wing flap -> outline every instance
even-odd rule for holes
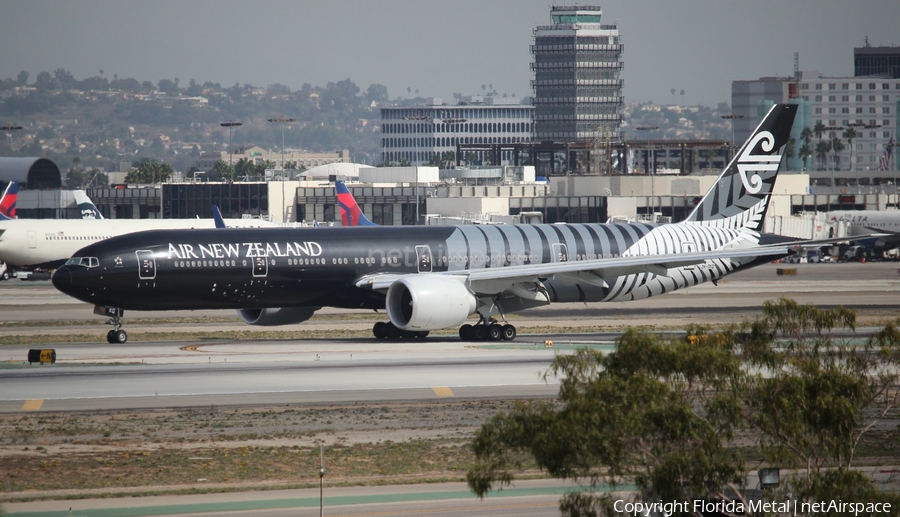
[[[509,285],[539,281],[555,275],[568,275],[579,280],[603,286],[605,278],[630,274],[648,272],[667,276],[670,269],[704,263],[707,260],[753,258],[789,254],[790,245],[730,249],[662,255],[641,255],[578,261],[562,262],[443,272],[430,274],[465,276],[475,292],[479,292],[476,284],[480,282],[491,283],[493,291],[497,280],[503,280]],[[378,290],[386,290],[396,280],[409,274],[380,273],[361,277],[355,283],[357,287]]]

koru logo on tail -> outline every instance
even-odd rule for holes
[[[737,166],[742,184],[749,194],[756,194],[761,191],[763,182],[759,174],[760,172],[777,171],[782,157],[781,154],[774,155],[768,154],[751,154],[758,144],[764,153],[771,153],[774,149],[775,139],[771,132],[763,131],[754,136],[752,140],[745,146],[743,151],[738,159]]]

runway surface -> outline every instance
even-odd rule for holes
[[[635,324],[677,329],[689,323],[712,324],[737,321],[757,314],[763,301],[785,297],[822,306],[847,305],[874,322],[900,316],[900,276],[897,263],[864,264],[769,265],[728,277],[717,285],[707,284],[667,295],[635,302],[556,305],[527,311],[510,318],[521,331],[515,343],[463,343],[452,337],[415,341],[385,342],[370,338],[334,339],[272,339],[139,342],[111,346],[102,340],[107,329],[89,306],[58,293],[46,282],[0,281],[0,336],[52,335],[59,362],[44,366],[23,364],[31,345],[0,346],[0,412],[27,415],[55,412],[286,404],[301,405],[470,399],[542,398],[557,395],[557,380],[542,378],[554,356],[584,344],[609,350],[618,330]],[[330,489],[326,495],[327,515],[555,515],[559,494],[567,488],[553,482],[538,482],[484,501],[477,501],[463,484],[450,484]],[[316,490],[227,493],[165,498],[129,498],[4,504],[9,515],[64,516],[72,506],[76,515],[130,515],[193,514],[216,515],[318,515],[318,495]],[[322,309],[323,316],[298,325],[270,329],[244,326],[231,311],[126,313],[126,329],[237,330],[270,331],[344,328],[366,330],[373,321],[358,319],[358,311]],[[74,333],[96,333],[97,343],[67,343],[66,338]],[[553,340],[553,348],[544,348],[546,339]]]
[[[886,319],[896,317],[900,304],[900,276],[897,263],[885,262],[867,264],[833,264],[767,265],[728,277],[717,285],[707,284],[663,296],[629,303],[560,304],[523,312],[512,321],[521,329],[515,342],[463,343],[451,336],[421,341],[384,342],[373,339],[215,340],[141,343],[132,341],[124,345],[64,343],[67,333],[86,329],[102,337],[107,329],[99,325],[68,327],[66,321],[103,319],[91,315],[91,306],[63,296],[45,282],[9,281],[0,287],[0,334],[57,333],[61,342],[55,345],[58,361],[56,365],[22,365],[31,346],[5,345],[0,350],[0,412],[146,408],[241,404],[400,401],[452,396],[478,398],[555,395],[555,379],[541,380],[554,355],[584,343],[600,347],[615,339],[616,333],[596,333],[596,326],[609,326],[612,331],[631,325],[666,322],[676,329],[690,323],[713,323],[738,320],[746,315],[757,314],[762,303],[785,295],[804,303],[845,304]],[[133,313],[138,327],[169,328],[171,318],[190,318],[193,323],[179,324],[180,328],[270,330],[228,321],[205,324],[203,318],[235,318],[233,311],[183,311],[155,313]],[[360,312],[323,309],[324,319],[286,327],[294,329],[370,328],[372,321],[342,320],[342,315]],[[589,334],[570,332],[571,326],[595,329]],[[543,347],[546,339],[554,341],[553,349]],[[42,320],[56,325],[48,328],[40,325]],[[541,332],[528,334],[530,328],[540,328]],[[552,331],[565,326],[566,332]]]

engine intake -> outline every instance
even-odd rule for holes
[[[271,308],[239,309],[237,312],[243,322],[249,325],[268,326],[274,326],[287,325],[299,323],[310,319],[318,308],[302,307],[288,307],[286,308]]]
[[[477,306],[477,298],[457,279],[434,275],[404,277],[390,285],[386,298],[387,313],[392,323],[399,329],[417,331],[436,330],[461,325],[469,315],[475,313]]]

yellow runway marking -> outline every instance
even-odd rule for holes
[[[455,395],[449,387],[432,387],[433,390],[436,396],[441,397],[452,397]]]
[[[43,399],[37,399],[33,400],[26,400],[20,410],[27,411],[35,411],[40,410],[44,401]]]

